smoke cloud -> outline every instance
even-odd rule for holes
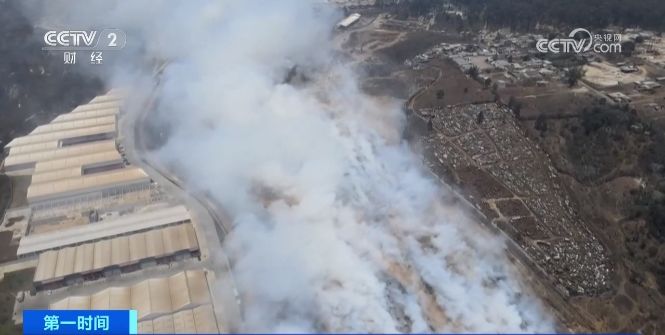
[[[332,28],[341,15],[338,10],[310,1],[158,2],[87,3],[85,9],[72,9],[71,3],[43,3],[40,19],[99,27],[115,27],[127,30],[129,45],[108,76],[117,81],[146,82],[144,64],[153,59],[169,61],[155,95],[157,107],[153,120],[171,125],[168,141],[156,154],[161,161],[173,167],[191,190],[206,191],[224,205],[233,221],[234,231],[224,242],[243,301],[244,332],[552,332],[554,324],[524,287],[506,257],[503,241],[485,232],[424,169],[419,158],[400,137],[405,121],[399,103],[367,96],[360,90],[351,67],[335,54]],[[294,65],[299,76],[290,82],[284,82]]]

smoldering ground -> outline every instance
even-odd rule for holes
[[[244,309],[243,332],[541,332],[553,330],[552,322],[520,282],[505,257],[503,241],[483,231],[424,170],[419,159],[400,138],[405,119],[399,105],[377,101],[362,93],[349,66],[333,56],[331,36],[341,13],[328,6],[308,1],[164,2],[87,2],[86,8],[73,10],[70,2],[43,3],[36,18],[126,29],[128,36],[141,42],[129,48],[108,74],[112,84],[144,82],[150,71],[140,69],[153,60],[169,61],[155,92],[157,109],[151,119],[170,125],[170,136],[156,156],[175,170],[191,190],[207,191],[227,208],[235,229],[224,243],[232,262]],[[294,66],[307,80],[291,82],[284,81]],[[134,95],[149,90],[134,89]]]

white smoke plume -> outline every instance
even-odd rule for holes
[[[360,90],[350,66],[336,56],[331,42],[332,28],[342,13],[312,1],[161,2],[86,3],[87,9],[74,11],[70,3],[46,3],[49,19],[127,30],[129,40],[141,37],[141,44],[128,47],[124,61],[113,68],[115,77],[143,81],[127,72],[146,73],[135,69],[147,58],[170,60],[157,91],[157,117],[173,126],[168,141],[157,157],[175,167],[189,188],[208,191],[229,211],[235,229],[224,243],[234,265],[234,274],[242,296],[245,319],[241,331],[271,332],[549,332],[555,325],[523,286],[506,259],[503,241],[483,231],[425,171],[418,157],[399,136],[406,120],[398,104],[369,97]],[[286,84],[283,79],[295,64],[307,78]]]

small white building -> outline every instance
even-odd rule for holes
[[[362,14],[357,13],[353,13],[338,23],[336,27],[339,29],[345,29],[349,27],[355,23],[360,19],[361,15]]]

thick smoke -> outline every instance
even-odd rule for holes
[[[128,30],[129,39],[141,37],[142,44],[129,49],[127,61],[114,69],[116,78],[145,81],[126,74],[147,59],[169,60],[156,92],[157,110],[154,117],[172,126],[168,141],[158,152],[158,158],[174,168],[191,189],[206,191],[227,208],[235,229],[225,242],[243,300],[244,332],[545,332],[554,329],[551,321],[522,287],[505,256],[503,242],[483,231],[424,170],[419,159],[399,137],[405,120],[399,105],[363,95],[349,65],[334,56],[331,30],[341,13],[312,1],[164,2],[136,2],[92,5],[88,12],[95,26],[112,26]],[[50,5],[50,18],[75,20],[54,6]],[[286,84],[285,79],[295,65],[298,79]]]

